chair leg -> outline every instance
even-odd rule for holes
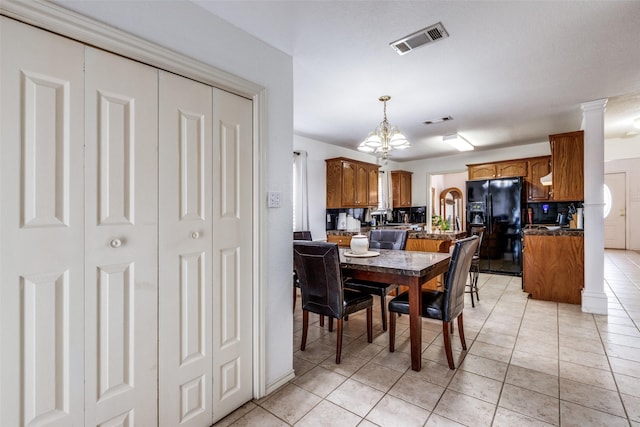
[[[336,360],[336,364],[340,364],[341,360],[342,341],[343,331],[343,319],[341,318],[337,320],[337,337]],[[330,317],[329,320],[330,325],[331,325],[333,317]]]
[[[329,332],[332,332],[333,330],[333,317],[329,316],[328,319],[328,324],[329,322],[328,328]]]
[[[323,315],[319,315],[319,323],[320,327],[324,327],[324,317]]]
[[[297,290],[295,286],[293,286],[293,312],[295,312],[297,296]]]
[[[445,349],[448,365],[451,370],[455,369],[451,344],[451,339],[449,331],[449,322],[443,322],[443,334]]]
[[[373,314],[372,307],[368,307],[366,310],[367,322],[367,337],[368,343],[372,343],[373,332],[372,323]]]
[[[477,286],[479,275],[479,270],[476,270],[474,274],[474,278],[473,289],[475,290],[477,302],[479,299],[478,284]]]
[[[381,295],[381,311],[382,323],[383,331],[387,331],[387,320],[386,303],[386,299],[384,295]]]
[[[390,313],[389,320],[389,352],[394,352],[395,350],[395,342],[396,320],[396,316],[392,313]]]
[[[470,291],[469,291],[471,298],[472,307],[475,307],[473,294],[474,286],[473,275],[475,274],[470,271],[469,274],[469,285]]]
[[[307,335],[309,318],[309,313],[307,310],[303,310],[303,329],[302,333],[301,348],[300,346],[301,351],[304,351],[306,346]]]
[[[458,321],[458,329],[460,337],[460,339],[463,350],[467,350],[464,333],[463,324],[463,313],[460,313],[460,314],[457,319]]]

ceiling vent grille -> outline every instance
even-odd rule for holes
[[[399,55],[403,55],[423,45],[449,37],[449,35],[440,21],[438,23],[411,34],[389,44]]]

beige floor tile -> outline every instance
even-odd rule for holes
[[[469,354],[465,358],[463,362],[459,367],[460,370],[470,372],[496,380],[503,381],[505,377],[508,365],[505,363]]]
[[[560,380],[560,397],[563,401],[567,401],[590,408],[611,414],[624,417],[625,413],[623,407],[620,397],[617,391],[612,391],[581,383],[562,378]]]
[[[471,354],[505,363],[508,363],[511,357],[512,349],[507,348],[499,346],[478,341],[475,341],[469,349],[469,354]]]
[[[640,349],[623,345],[616,344],[608,342],[604,344],[608,357],[616,357],[621,359],[632,360],[630,361],[640,362]]]
[[[386,395],[372,410],[366,417],[367,420],[381,426],[404,426],[408,427],[415,426],[423,426],[430,414],[430,412],[390,395]]]
[[[424,427],[465,427],[465,425],[454,421],[436,414],[432,413]]]
[[[422,353],[422,357],[435,362],[448,366],[448,363],[444,347],[439,344],[432,344]],[[452,339],[452,350],[454,365],[459,366],[462,361],[465,357],[466,353],[462,351],[459,345],[459,340],[457,345],[455,345]]]
[[[589,408],[565,401],[561,401],[560,405],[561,419],[561,423],[562,427],[582,427],[589,426],[626,427],[629,425],[627,419],[593,409]]]
[[[613,372],[635,377],[640,379],[640,362],[631,361],[614,357],[609,357],[610,364]]]
[[[312,363],[316,364],[321,362],[331,356],[335,357],[335,353],[336,349],[333,347],[328,347],[312,343],[312,344],[306,346],[305,351],[300,351],[299,348],[294,353],[294,357],[298,357]]]
[[[355,427],[360,423],[361,418],[353,413],[330,402],[325,400],[321,402],[308,413],[298,422],[296,423],[296,427]]]
[[[563,361],[560,361],[560,377],[590,385],[616,391],[617,389],[612,373],[607,368],[606,370],[595,368],[585,366]]]
[[[556,342],[552,342],[540,340],[537,338],[529,336],[518,336],[514,350],[515,351],[522,351],[541,356],[552,359],[558,359],[559,355],[557,340],[556,337]]]
[[[640,338],[632,337],[624,335],[603,332],[601,334],[602,338],[606,343],[610,343],[622,345],[635,348],[640,350]]]
[[[498,407],[491,427],[512,427],[516,426],[521,427],[550,427],[554,425],[542,421],[507,409],[502,407]]]
[[[494,404],[498,402],[503,383],[503,382],[462,370],[458,370],[447,388]]]
[[[302,388],[321,397],[325,397],[346,380],[345,376],[330,371],[319,366],[318,366],[303,375],[294,379],[293,383]]]
[[[450,370],[447,365],[442,364],[425,359],[422,359],[421,371],[408,370],[405,374],[405,376],[409,376],[423,380],[444,387],[446,387],[453,377],[456,371],[454,370]]]
[[[352,378],[378,390],[383,392],[387,392],[403,374],[397,371],[372,362],[370,362],[365,365],[352,376]]]
[[[232,425],[236,421],[258,407],[254,402],[248,402],[221,420],[214,424],[215,427],[226,427]]]
[[[511,360],[511,364],[514,365],[542,372],[552,375],[558,375],[559,366],[559,362],[557,359],[549,358],[528,352],[514,350]]]
[[[329,357],[318,365],[327,370],[346,377],[350,377],[358,370],[368,362],[367,360],[354,355],[353,354],[343,353],[340,364],[336,364],[333,356]]]
[[[490,426],[496,406],[496,405],[484,401],[452,390],[447,390],[436,407],[433,412],[437,414],[462,424],[476,426]]]
[[[350,354],[368,360],[370,360],[374,357],[380,352],[386,350],[386,347],[376,344],[372,343],[368,343],[366,339],[362,340],[358,339],[343,347],[343,354]]]
[[[498,406],[545,422],[554,425],[559,425],[559,399],[527,389],[509,384],[505,384],[500,399]]]
[[[359,425],[358,423],[358,427],[379,427],[379,426],[365,419],[361,421]]]
[[[231,425],[235,427],[259,427],[284,427],[290,425],[280,419],[271,413],[260,407],[258,407],[240,418]],[[218,424],[214,425],[217,427]]]
[[[636,422],[640,422],[640,397],[633,396],[625,394],[621,394],[621,396],[629,418],[632,421]]]
[[[560,361],[569,362],[588,367],[609,370],[610,368],[608,360],[605,354],[599,354],[590,352],[585,350],[581,350],[565,347],[560,347]]]
[[[304,374],[316,366],[316,364],[296,356],[293,357],[293,361],[294,371],[296,376],[300,376]]]
[[[380,351],[372,360],[372,362],[377,363],[381,365],[395,370],[403,373],[411,367],[411,359],[410,354],[401,352],[397,353],[391,353],[388,351]]]
[[[565,335],[560,335],[559,340],[559,348],[562,352],[563,349],[570,349],[582,352],[588,352],[597,354],[601,355],[605,355],[604,347],[600,339],[588,339],[576,337]]]
[[[515,345],[516,341],[516,337],[508,335],[496,335],[482,329],[475,340],[478,341],[499,346],[511,349],[513,349]]]
[[[559,398],[559,377],[541,372],[524,368],[516,365],[510,365],[508,369],[505,381],[506,383],[550,396],[550,397]]]
[[[389,391],[388,394],[420,407],[429,411],[433,409],[444,392],[445,388],[418,378],[408,375],[403,375]]]
[[[327,400],[360,416],[363,417],[375,406],[384,395],[384,393],[355,380],[349,379],[327,396]]]
[[[614,374],[615,379],[620,393],[631,395],[636,397],[640,397],[640,381],[638,378],[625,375],[621,374]]]
[[[301,388],[294,384],[290,384],[280,390],[272,397],[266,400],[261,406],[271,413],[290,424],[294,424],[322,400],[320,397]]]

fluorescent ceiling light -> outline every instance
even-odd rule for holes
[[[634,120],[633,125],[635,128],[639,128],[640,130],[640,117]]]
[[[448,143],[459,151],[469,151],[474,150],[474,146],[461,136],[457,134],[452,134],[450,135],[446,135],[443,137],[443,141]]]

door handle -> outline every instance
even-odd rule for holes
[[[121,240],[116,238],[110,241],[109,246],[113,248],[118,248],[122,245],[122,241]]]

